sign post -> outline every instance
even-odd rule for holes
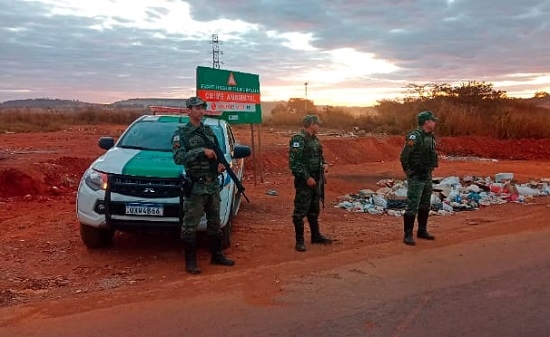
[[[197,95],[209,103],[208,110],[219,111],[223,111],[221,118],[232,124],[260,124],[262,121],[260,91],[259,75],[227,70],[216,69],[205,67],[197,67],[196,81]]]
[[[207,102],[207,110],[221,113],[220,118],[225,120],[231,124],[251,124],[251,133],[254,165],[255,171],[255,184],[257,173],[254,140],[254,124],[261,124],[262,120],[260,90],[259,75],[228,70],[217,69],[198,66],[196,74],[196,85],[197,95]],[[263,183],[263,166],[260,174]],[[260,164],[262,160],[260,147]],[[260,132],[257,137],[261,137]]]

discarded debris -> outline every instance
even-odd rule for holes
[[[545,178],[537,181],[533,180],[524,184],[513,183],[513,173],[498,173],[493,181],[490,176],[485,178],[470,176],[465,176],[461,179],[455,176],[440,178],[434,178],[433,193],[431,199],[431,214],[442,215],[451,215],[459,211],[477,210],[479,207],[510,202],[524,203],[528,199],[540,196],[550,196],[550,178]],[[365,189],[359,190],[357,194],[348,194],[338,198],[339,202],[335,207],[354,212],[361,212],[373,214],[386,214],[392,216],[402,216],[406,207],[407,182],[389,179],[377,181],[377,185],[382,187],[376,191]]]

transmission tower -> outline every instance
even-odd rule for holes
[[[218,35],[216,34],[212,34],[212,59],[213,63],[212,66],[214,69],[220,69],[220,55],[223,55],[223,52],[221,52],[219,47],[220,43],[218,39]]]

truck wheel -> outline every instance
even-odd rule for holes
[[[100,248],[109,246],[112,242],[114,237],[115,231],[111,229],[97,228],[80,223],[80,233],[81,239],[85,245],[89,248]]]

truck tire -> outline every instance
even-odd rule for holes
[[[111,245],[114,237],[115,231],[111,229],[97,228],[80,223],[80,233],[81,239],[85,245],[89,248],[102,248]]]

